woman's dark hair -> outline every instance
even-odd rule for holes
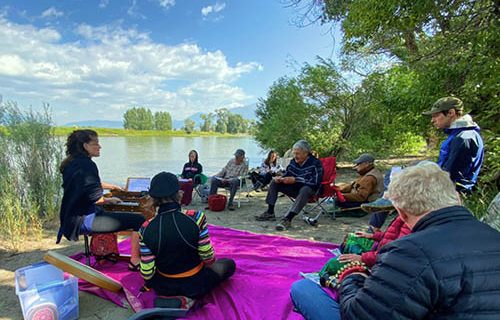
[[[86,129],[81,130],[76,130],[71,133],[68,137],[66,143],[66,152],[65,150],[66,158],[62,162],[58,170],[62,173],[64,169],[69,163],[74,158],[79,155],[89,156],[88,152],[84,149],[84,143],[88,143],[92,140],[96,139],[99,135],[94,130]]]
[[[278,154],[273,150],[270,150],[265,161],[263,162],[267,165],[271,166],[271,156],[274,154]],[[274,165],[275,167],[277,160],[277,156],[272,163],[272,165]]]
[[[195,159],[193,163],[198,163],[198,154],[196,150],[192,150],[188,153],[188,157],[191,153],[194,153],[195,155]]]

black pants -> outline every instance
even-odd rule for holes
[[[277,200],[279,191],[291,197],[295,198],[295,201],[292,205],[285,217],[290,220],[303,209],[308,202],[309,197],[315,194],[316,191],[310,187],[299,183],[291,184],[275,183],[273,180],[270,185],[266,199],[266,203],[269,205],[274,206]]]
[[[219,187],[228,187],[229,189],[230,195],[228,201],[228,206],[232,205],[233,203],[234,198],[238,189],[240,185],[240,180],[237,178],[230,178],[223,182],[222,180],[214,178],[212,178],[211,181],[210,191],[209,195],[217,194],[217,191]]]
[[[263,187],[267,185],[271,182],[273,176],[269,172],[264,175],[262,175],[257,172],[251,172],[250,175],[251,180],[254,186],[255,187]],[[256,186],[258,181],[261,185],[260,186]]]

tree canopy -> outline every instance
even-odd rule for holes
[[[304,65],[297,77],[280,78],[270,87],[266,99],[260,99],[256,138],[265,147],[286,150],[298,138],[307,138],[322,156],[330,153],[352,157],[361,151],[385,156],[418,151],[427,142],[428,149],[434,147],[442,134],[431,128],[429,118],[421,115],[422,111],[428,110],[434,101],[441,97],[453,95],[463,100],[466,112],[471,114],[481,127],[486,147],[485,165],[480,180],[485,184],[494,184],[499,174],[499,123],[500,61],[499,57],[500,9],[499,1],[489,0],[412,1],[398,0],[323,0],[284,0],[297,8],[300,24],[305,25],[317,22],[339,28],[343,33],[340,63],[336,67],[333,63],[319,59],[318,65]],[[347,81],[349,74],[355,74],[359,81]]]

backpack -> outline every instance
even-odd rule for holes
[[[99,233],[92,235],[90,243],[90,253],[95,257],[96,261],[100,263],[103,260],[107,260],[112,262],[116,262],[119,256],[119,252],[117,242],[117,237],[116,233]]]

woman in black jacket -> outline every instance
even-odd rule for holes
[[[183,170],[181,174],[181,178],[186,179],[192,179],[195,186],[201,183],[201,181],[200,174],[201,174],[203,170],[202,166],[198,161],[198,154],[196,150],[191,150],[188,155],[189,159],[189,161],[188,162],[184,164]]]
[[[198,161],[198,154],[196,150],[191,150],[188,155],[189,161],[185,163],[181,175],[180,186],[184,193],[181,203],[183,205],[189,205],[192,200],[192,196],[193,188],[201,184],[201,175],[203,170],[202,166]]]
[[[120,189],[117,186],[101,182],[96,164],[92,161],[92,157],[100,157],[100,146],[97,133],[92,130],[75,130],[68,136],[66,144],[66,157],[60,165],[60,171],[63,176],[63,185],[64,192],[60,212],[60,227],[57,237],[58,244],[63,236],[72,241],[77,241],[79,235],[95,233],[105,233],[131,229],[137,232],[144,221],[143,216],[137,213],[119,212],[107,212],[97,205],[107,203],[117,203],[122,200],[113,197],[109,198],[103,198],[103,189]],[[136,255],[131,257],[129,268],[137,271],[140,257]],[[137,233],[133,233],[133,237],[138,237]],[[133,254],[139,250],[132,250]]]

